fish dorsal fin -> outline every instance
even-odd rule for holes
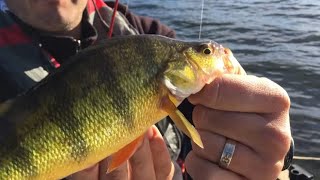
[[[200,147],[203,148],[203,144],[199,134],[195,128],[185,117],[177,108],[175,104],[177,104],[178,100],[177,102],[174,97],[169,97],[170,95],[163,97],[161,104],[161,109],[168,113],[170,118],[174,121],[175,125],[185,134],[196,144]]]

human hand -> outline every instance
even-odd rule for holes
[[[188,155],[186,161],[186,167],[189,174],[196,180],[212,179],[235,180],[241,179],[258,180],[275,180],[283,168],[283,160],[290,147],[291,138],[289,118],[289,114],[290,100],[285,90],[273,82],[265,78],[260,78],[253,76],[225,75],[215,79],[212,83],[208,85],[200,92],[190,97],[189,101],[196,105],[193,114],[193,120],[204,144],[204,150],[193,144],[193,149]],[[219,166],[220,158],[227,139],[235,140],[235,150],[231,162],[227,168],[223,168]]]
[[[174,172],[174,167],[171,161],[170,156],[165,143],[160,133],[157,128],[153,125],[147,132],[143,141],[131,158],[125,163],[110,173],[106,173],[107,169],[108,161],[110,162],[110,158],[107,158],[92,167],[76,173],[67,178],[69,180],[111,180],[134,179],[146,179],[151,180],[162,179],[160,180],[172,179]]]

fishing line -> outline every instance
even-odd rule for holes
[[[200,23],[199,38],[200,40],[201,38],[202,29],[203,19],[204,5],[204,0],[202,0],[201,10]]]
[[[99,8],[98,8],[95,0],[92,0],[92,2],[94,6],[96,12],[99,18],[102,23],[102,25],[106,28],[107,32],[108,32],[110,28],[108,24],[106,23],[102,17],[102,16],[99,11]]]

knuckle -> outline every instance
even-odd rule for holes
[[[290,148],[291,140],[291,135],[290,131],[279,127],[271,124],[271,123],[267,125],[267,127],[265,133],[267,133],[268,140],[270,148],[271,153],[269,153],[265,160],[270,162],[273,163],[276,161],[280,161],[283,160],[286,154]]]
[[[285,89],[281,87],[278,84],[278,96],[277,96],[279,104],[281,107],[287,110],[290,108],[291,102],[290,98],[288,94],[285,90]]]
[[[290,108],[291,102],[290,98],[286,90],[279,85],[273,81],[267,78],[263,77],[261,78],[266,87],[266,89],[269,89],[269,94],[271,99],[272,98],[273,103],[276,105],[279,110],[287,110]]]

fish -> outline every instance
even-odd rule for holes
[[[107,170],[109,172],[118,167],[131,156],[149,127],[169,115],[177,127],[188,136],[199,146],[203,148],[201,138],[195,128],[177,108],[180,103],[192,94],[199,92],[205,85],[210,83],[217,77],[223,74],[241,74],[244,70],[232,54],[231,50],[213,41],[186,41],[164,37],[159,35],[136,35],[130,36],[116,37],[102,41],[81,51],[59,68],[26,92],[13,99],[0,104],[0,179],[23,180],[60,179],[91,166],[105,158],[111,156],[112,160]]]

